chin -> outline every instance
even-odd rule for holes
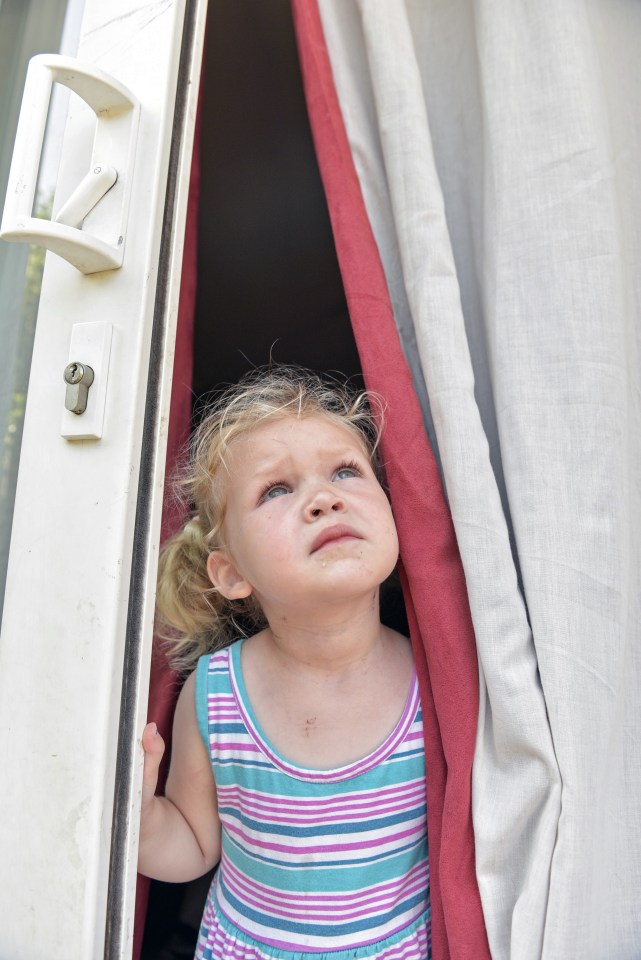
[[[328,578],[322,589],[323,594],[331,601],[344,600],[348,602],[352,600],[356,601],[371,596],[375,597],[388,574],[384,574],[380,579],[378,575],[358,575],[351,571],[343,570]]]

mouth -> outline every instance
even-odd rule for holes
[[[312,543],[311,550],[312,554],[329,545],[340,541],[357,540],[363,539],[351,527],[341,524],[329,527],[320,532]]]

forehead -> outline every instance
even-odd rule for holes
[[[370,454],[363,436],[359,431],[327,415],[315,414],[307,416],[283,416],[269,419],[234,439],[229,446],[229,453],[236,466],[248,461],[277,460],[283,457],[312,457],[350,451],[363,453],[369,460]]]

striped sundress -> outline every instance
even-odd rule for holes
[[[421,708],[415,675],[402,717],[384,744],[363,759],[332,770],[316,771],[289,764],[265,739],[248,700],[241,671],[242,640],[221,651],[201,658],[196,671],[196,710],[201,734],[209,752],[216,783],[222,831],[221,861],[212,882],[202,919],[195,960],[375,960],[428,960],[431,949],[424,751]]]

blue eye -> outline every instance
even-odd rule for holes
[[[269,500],[274,499],[290,492],[288,487],[285,484],[280,483],[276,484],[271,484],[261,493],[260,502],[263,502]]]
[[[336,471],[334,478],[340,480],[352,478],[360,476],[361,472],[355,464],[345,464]]]

